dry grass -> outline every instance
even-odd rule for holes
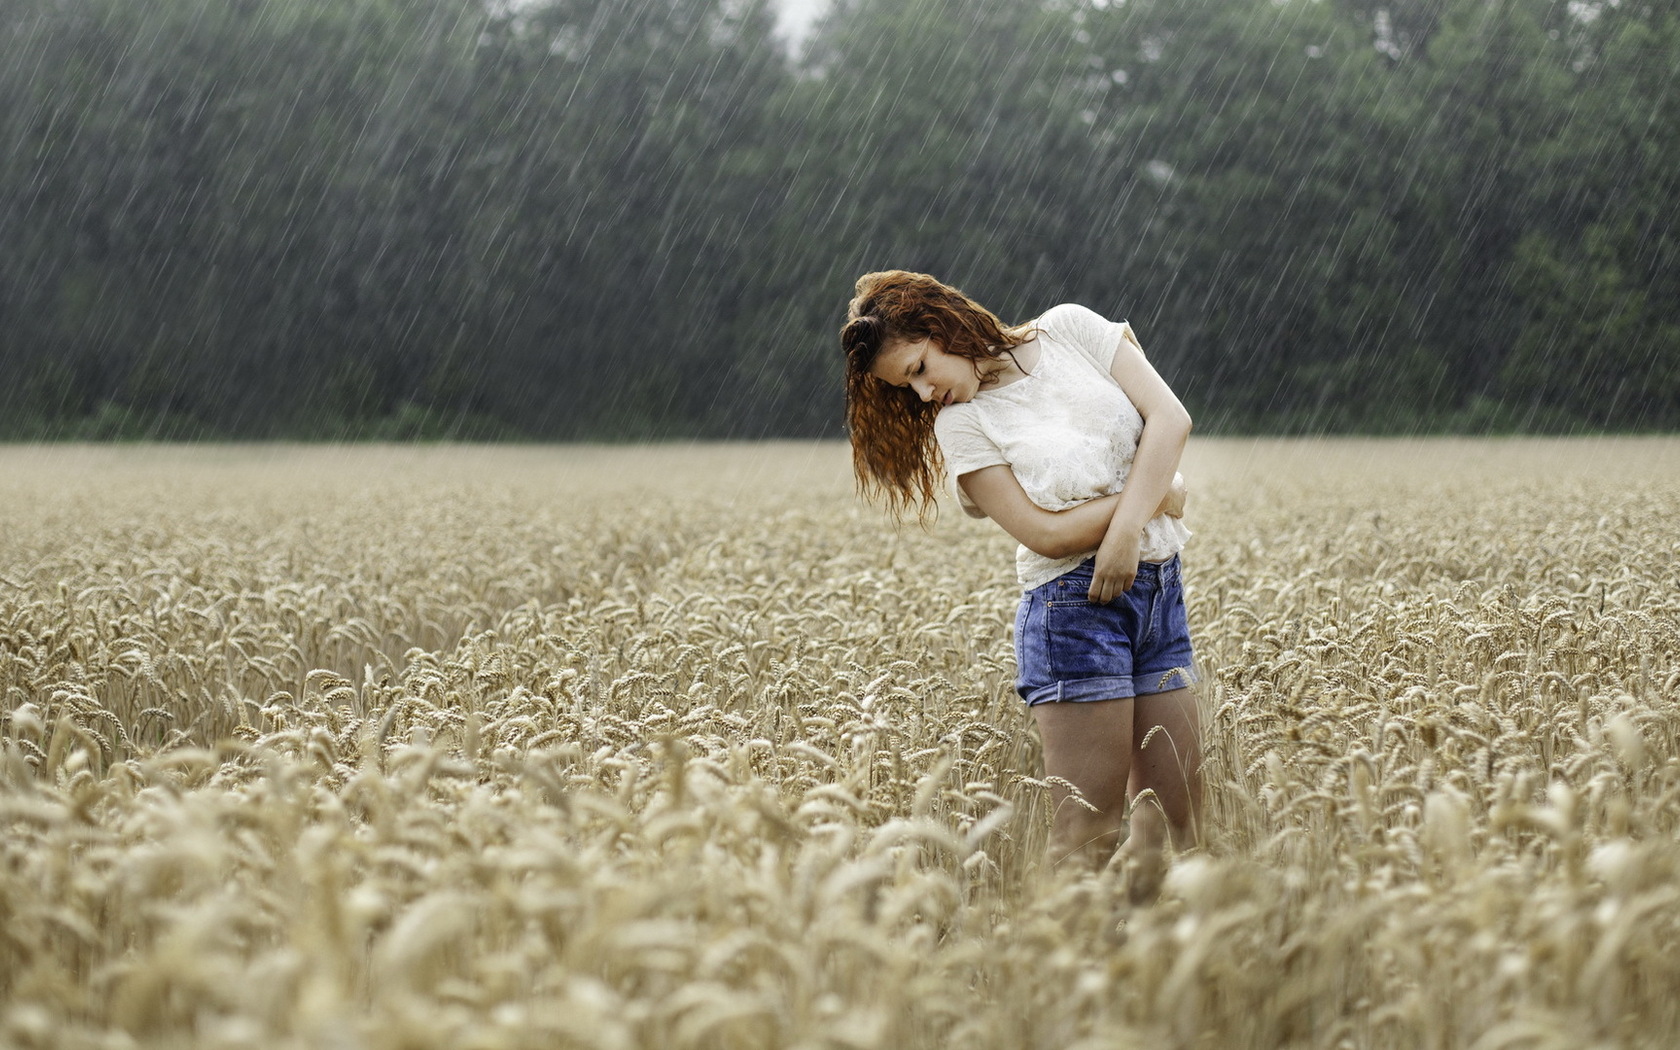
[[[1133,1047],[1672,1047],[1680,1037],[1680,587],[1680,442],[1219,443],[1194,445],[1187,583],[1204,672],[1212,845],[1177,862],[1157,904],[1134,908],[1111,875],[1059,882],[1036,863],[1047,821],[1034,741],[1010,687],[1011,545],[994,527],[950,513],[931,533],[893,533],[851,498],[843,449],[832,445],[673,449],[0,449],[0,1044],[21,1047]]]

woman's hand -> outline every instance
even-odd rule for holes
[[[1157,515],[1164,515],[1174,518],[1182,518],[1187,494],[1187,488],[1185,480],[1181,473],[1175,473],[1171,486],[1156,511]]]
[[[1140,558],[1141,532],[1123,528],[1117,529],[1111,528],[1098,549],[1095,559],[1092,583],[1087,595],[1090,601],[1105,604],[1129,589],[1135,579]]]

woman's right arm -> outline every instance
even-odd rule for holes
[[[1060,558],[1098,549],[1102,542],[1120,498],[1119,494],[1094,499],[1061,511],[1049,511],[1032,502],[1008,465],[994,465],[959,476],[958,483],[972,502],[1020,543],[1042,556]],[[1185,493],[1181,477],[1175,477],[1174,484],[1156,511],[1176,517],[1182,516]]]

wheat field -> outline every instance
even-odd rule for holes
[[[1206,730],[1207,845],[1174,859],[1158,899],[1133,901],[1120,873],[1055,873],[1040,863],[1049,817],[1031,722],[1011,690],[1012,542],[949,508],[931,529],[896,529],[853,497],[845,447],[833,444],[612,448],[40,447],[0,451],[0,1047],[685,1048],[1672,1048],[1680,1028],[1680,441],[1195,441],[1186,458],[1193,540],[1183,559]]]

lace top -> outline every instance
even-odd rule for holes
[[[970,517],[986,516],[964,494],[956,480],[962,475],[998,463],[1010,466],[1028,497],[1039,506],[1055,512],[1124,489],[1144,420],[1109,371],[1126,323],[1109,321],[1085,307],[1065,303],[1050,309],[1036,321],[1041,352],[1032,374],[1005,386],[980,391],[971,401],[943,407],[935,419],[935,430],[953,492]],[[1179,552],[1191,534],[1180,520],[1162,515],[1149,520],[1142,535],[1141,558],[1163,562]],[[1022,545],[1017,551],[1017,574],[1023,589],[1031,589],[1056,578],[1096,553],[1094,549],[1061,560],[1044,557]]]

